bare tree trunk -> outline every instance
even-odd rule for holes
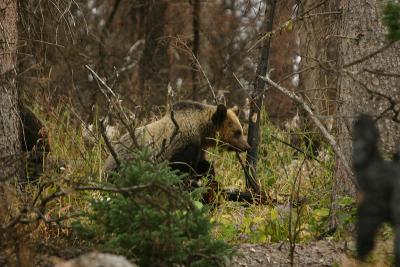
[[[18,96],[16,86],[16,81],[17,47],[18,34],[17,27],[17,20],[18,16],[17,9],[17,0],[0,0],[0,89],[0,183],[8,179],[18,177],[22,175],[21,166],[21,157],[20,126],[18,112]]]
[[[265,83],[259,76],[265,76],[267,73],[271,38],[266,36],[261,49],[261,55],[256,72],[256,76],[254,80],[254,89],[251,95],[248,133],[248,142],[251,147],[250,151],[248,151],[247,156],[246,186],[255,189],[255,186],[250,184],[252,180],[256,177],[256,166],[258,150],[260,130],[261,113],[264,95]],[[276,0],[266,0],[266,5],[264,23],[264,34],[272,31],[274,17],[276,4]]]
[[[192,10],[193,10],[192,14],[193,42],[192,50],[193,56],[194,56],[199,60],[200,35],[200,0],[194,0]],[[193,60],[192,69],[192,98],[193,100],[197,100],[198,96],[198,82],[197,75],[198,69],[195,60]]]
[[[400,79],[398,75],[400,67],[399,44],[393,45],[365,61],[354,64],[356,60],[360,59],[384,46],[386,42],[384,36],[385,30],[381,22],[381,1],[353,0],[349,1],[341,1],[342,16],[341,23],[338,27],[341,39],[340,50],[340,62],[343,67],[339,78],[338,107],[338,143],[345,156],[350,162],[352,145],[351,137],[352,124],[356,115],[363,113],[367,113],[376,117],[380,129],[383,146],[386,152],[393,152],[400,133],[400,128],[397,103],[400,103]],[[334,195],[337,200],[340,196],[354,195],[355,189],[341,163],[338,161],[335,178]],[[395,71],[398,76],[391,76]]]
[[[145,47],[140,62],[140,88],[142,95],[142,100],[147,101],[154,105],[160,105],[165,103],[167,85],[169,81],[169,70],[168,47],[168,40],[165,35],[165,28],[167,21],[167,13],[169,1],[165,0],[152,0],[144,1],[142,0],[142,18],[144,22]]]
[[[335,24],[340,16],[338,6],[338,0],[328,1],[323,1],[305,0],[300,5],[298,15],[304,17],[301,21],[300,27],[298,31],[300,44],[301,67],[300,82],[299,88],[302,93],[303,98],[320,118],[327,128],[331,130],[333,118],[336,110],[337,78],[337,73],[331,69],[336,68],[338,55],[338,43]],[[315,146],[319,144],[321,139],[320,132],[312,122],[308,120],[305,123],[305,128],[310,132],[310,136]]]

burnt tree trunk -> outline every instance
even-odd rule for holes
[[[400,59],[399,55],[400,47],[399,43],[389,46],[381,52],[362,62],[356,61],[386,46],[385,31],[381,21],[382,13],[381,1],[375,0],[370,1],[360,0],[341,1],[341,8],[343,12],[340,23],[338,27],[341,38],[340,49],[341,70],[339,79],[338,106],[338,144],[346,157],[350,162],[352,145],[351,134],[353,121],[358,114],[365,113],[372,115],[376,118],[381,135],[381,139],[384,150],[389,153],[394,152],[400,131],[400,118],[398,114],[398,104],[400,100],[400,79],[398,75],[400,67]],[[334,195],[336,199],[349,195],[354,196],[355,188],[340,161],[338,162],[335,176]],[[397,72],[397,75],[390,75]]]
[[[266,84],[259,76],[265,76],[267,72],[268,66],[269,54],[271,41],[271,37],[269,35],[265,37],[262,45],[260,58],[256,72],[256,76],[253,83],[254,89],[250,97],[250,107],[248,133],[248,142],[251,147],[247,154],[247,171],[245,172],[246,178],[246,186],[254,189],[259,194],[260,192],[258,184],[253,184],[256,179],[256,167],[258,150],[260,131],[261,112],[262,108],[265,88]],[[275,12],[276,0],[266,0],[266,5],[264,23],[264,33],[266,34],[272,31],[273,23]]]
[[[199,60],[200,35],[200,0],[194,0],[192,4],[193,5],[192,10],[192,17],[193,43],[192,50],[193,56],[197,58]],[[192,75],[192,99],[197,101],[198,97],[198,78],[197,80],[198,67],[196,62],[197,61],[193,59],[192,70],[191,69]]]
[[[20,127],[19,119],[18,96],[16,86],[17,43],[18,38],[17,21],[18,16],[17,9],[17,0],[10,1],[0,0],[0,31],[0,184],[8,179],[19,177],[22,175],[21,156]]]

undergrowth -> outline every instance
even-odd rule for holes
[[[94,246],[106,251],[122,254],[136,261],[141,266],[224,266],[234,251],[221,240],[216,240],[210,236],[212,224],[208,218],[207,209],[196,206],[189,192],[183,190],[182,176],[170,170],[167,163],[155,164],[150,162],[148,154],[139,152],[134,162],[126,163],[119,173],[111,177],[112,185],[119,189],[126,188],[126,190],[120,192],[102,193],[100,197],[91,201],[91,208],[84,217],[75,222],[74,227],[81,238],[91,241]],[[142,187],[133,190],[132,187]]]
[[[222,201],[219,197],[219,207],[212,212],[212,220],[218,223],[214,231],[216,236],[234,243],[250,242],[255,243],[262,243],[288,241],[290,237],[290,231],[297,231],[295,242],[302,242],[316,239],[328,229],[330,210],[334,162],[335,158],[332,150],[326,145],[322,145],[317,156],[312,154],[312,149],[304,144],[309,133],[299,130],[294,133],[285,132],[271,124],[265,116],[261,131],[261,136],[257,168],[257,172],[262,188],[267,194],[272,202],[268,205],[250,205],[244,206],[238,203]],[[216,166],[217,178],[225,188],[237,188],[246,191],[243,171],[234,154],[215,149],[208,152],[208,156]],[[341,225],[353,222],[355,214],[353,199],[346,198],[340,201],[340,205],[350,207],[347,211],[337,214]],[[303,140],[298,148],[308,155],[301,153],[284,143],[291,143],[291,135],[296,135],[297,139]]]
[[[335,157],[328,145],[322,145],[314,159],[296,151],[283,142],[291,143],[291,135],[296,135],[301,150],[311,154],[311,148],[306,146],[307,133],[300,130],[289,133],[271,124],[264,114],[262,127],[257,169],[258,177],[264,190],[270,199],[268,204],[262,205],[246,204],[226,201],[219,197],[215,208],[209,210],[209,221],[213,223],[212,233],[214,238],[233,244],[243,243],[296,242],[305,242],[316,239],[327,230],[330,211],[333,170]],[[54,186],[46,189],[44,193],[49,194],[58,189],[67,190],[73,184],[100,184],[106,181],[101,170],[107,151],[96,124],[94,124],[90,143],[84,136],[84,130],[74,112],[59,108],[45,114],[37,113],[44,120],[49,132],[51,151],[44,165],[45,171],[40,180],[41,182],[51,180],[56,182]],[[217,179],[223,187],[245,190],[244,174],[234,154],[215,148],[207,151],[207,158],[215,164]],[[63,214],[89,212],[95,207],[89,201],[103,199],[104,195],[96,191],[74,192],[64,197],[58,198],[49,205],[49,214],[54,216]],[[47,224],[42,223],[40,228],[47,240],[74,239],[71,233],[71,218],[58,224],[55,230]],[[340,223],[345,224],[354,221],[354,199],[343,199],[341,205],[349,208],[339,215]],[[36,187],[32,185],[32,196]]]

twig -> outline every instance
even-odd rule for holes
[[[271,80],[268,73],[265,77],[259,76],[262,79],[272,86],[277,89],[290,98],[300,104],[303,108],[309,115],[315,124],[320,130],[323,135],[327,140],[334,150],[339,159],[341,160],[346,172],[348,173],[351,180],[357,189],[358,187],[358,183],[354,178],[353,173],[348,163],[341,150],[337,144],[334,138],[328,131],[311,109],[305,102],[302,98],[294,93],[283,87]]]
[[[32,207],[28,208],[23,208],[19,214],[9,223],[1,228],[4,229],[9,229],[13,227],[19,223],[29,223],[37,221],[42,218],[46,222],[52,222],[47,220],[43,214],[46,206],[49,202],[60,197],[68,195],[68,193],[78,191],[99,191],[115,193],[131,193],[139,191],[150,187],[155,186],[164,191],[168,191],[160,185],[155,183],[148,183],[139,185],[127,187],[113,187],[87,186],[76,186],[66,190],[62,191],[57,191],[49,195],[42,200],[37,208]],[[24,217],[25,214],[28,214],[28,212],[33,212],[37,214],[38,218],[34,220],[26,220]]]
[[[172,135],[170,139],[170,143],[172,142],[179,132],[180,130],[179,124],[177,122],[174,115],[174,111],[171,106],[171,110],[170,115],[172,121],[174,125],[174,130]]]
[[[289,218],[288,229],[290,249],[289,252],[291,266],[293,266],[294,260],[294,254],[296,245],[296,241],[299,233],[300,228],[299,227],[301,218],[300,213],[301,205],[297,206],[296,208],[296,212],[297,214],[295,223],[294,227],[294,231],[292,231],[293,209],[294,198],[296,197],[296,201],[298,202],[299,198],[301,183],[300,173],[303,166],[305,162],[305,158],[303,158],[293,182],[289,201],[290,205],[289,210]],[[296,186],[297,182],[298,184],[297,189]]]
[[[393,121],[399,123],[400,121],[398,117],[400,113],[400,110],[396,107],[399,103],[392,96],[383,94],[383,93],[370,89],[366,83],[355,77],[352,72],[346,70],[342,70],[342,72],[348,75],[353,81],[357,83],[362,87],[372,96],[376,95],[385,99],[389,102],[390,105],[378,115],[377,114],[376,121],[384,116],[386,112],[391,111],[393,112],[393,116],[391,118]]]
[[[201,72],[204,78],[206,79],[207,83],[208,86],[213,96],[216,105],[217,104],[218,104],[217,98],[213,88],[207,76],[198,59],[193,53],[189,47],[188,48],[187,44],[178,39],[178,42],[187,49],[188,52],[189,50],[194,60],[197,65],[198,68]]]
[[[98,74],[88,65],[85,65],[85,68],[89,70],[93,76],[95,76],[96,79],[110,92],[113,97],[117,97],[117,96],[110,87],[106,84],[104,80],[100,78]]]
[[[254,191],[257,195],[261,195],[261,192],[260,187],[258,183],[254,178],[252,174],[250,173],[248,167],[247,169],[241,158],[238,152],[236,152],[236,156],[241,166],[244,171],[246,179],[248,182],[250,186]]]
[[[107,136],[105,126],[104,128],[103,120],[98,120],[99,125],[101,134],[105,142],[107,147],[113,158],[118,168],[120,167],[120,162],[119,160],[116,152],[112,146]]]
[[[379,70],[374,70],[366,68],[363,68],[362,72],[363,71],[374,74],[382,76],[391,77],[393,77],[400,78],[400,73],[396,73],[386,72]]]
[[[274,135],[272,135],[270,136],[279,142],[301,153],[307,157],[312,159],[319,163],[323,163],[320,160],[313,155],[305,151],[300,148],[293,145],[285,141]]]
[[[195,60],[198,67],[202,73],[202,74],[206,80],[209,88],[213,96],[215,103],[218,103],[216,95],[212,86],[209,80],[202,67],[200,63],[195,55],[193,55],[193,57]]]
[[[115,99],[111,99],[98,83],[98,86],[100,91],[104,96],[109,104],[117,110],[117,115],[124,127],[127,129],[130,136],[135,146],[138,147],[137,141],[134,133],[134,129],[128,124],[130,120],[129,119],[127,115],[124,111],[121,102],[118,98],[118,97],[102,78],[101,79],[97,73],[87,65],[84,66],[87,68],[96,79],[96,81],[101,83],[104,87],[106,87],[109,92],[111,92],[112,96]]]
[[[359,59],[353,61],[345,64],[341,67],[343,68],[347,68],[352,66],[363,62],[371,58],[379,53],[380,53],[385,50],[392,46],[395,42],[389,42],[389,43],[368,54],[364,56]]]

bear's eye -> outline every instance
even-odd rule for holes
[[[234,130],[234,136],[235,138],[239,138],[241,135],[241,131],[240,130],[236,130],[235,132]]]

